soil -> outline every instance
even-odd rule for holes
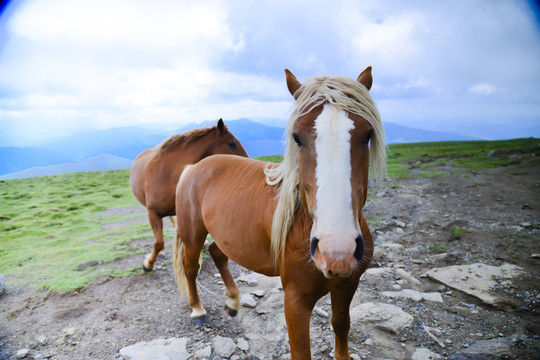
[[[508,342],[506,353],[477,359],[539,359],[540,312],[539,260],[540,196],[540,167],[515,165],[474,173],[467,171],[445,177],[422,177],[423,169],[414,169],[410,178],[384,180],[372,193],[376,194],[366,205],[364,212],[370,222],[376,245],[391,243],[401,244],[405,250],[396,257],[377,249],[371,267],[387,267],[405,270],[420,281],[419,291],[441,293],[443,303],[428,301],[419,302],[382,296],[380,292],[399,288],[399,277],[382,279],[376,283],[361,281],[351,307],[368,302],[379,302],[397,305],[415,318],[413,324],[396,335],[366,324],[352,323],[350,335],[350,348],[353,359],[410,359],[416,348],[423,347],[450,359],[476,359],[466,354],[467,349],[484,340]],[[172,228],[166,220],[168,243],[153,272],[148,274],[141,270],[127,278],[99,278],[83,290],[63,294],[8,287],[0,297],[0,359],[13,359],[19,349],[29,348],[28,358],[76,359],[120,359],[119,350],[134,343],[172,337],[189,337],[188,349],[192,354],[210,344],[213,337],[219,335],[234,339],[245,338],[250,346],[248,351],[237,350],[235,358],[286,359],[289,349],[283,311],[283,293],[278,279],[258,276],[232,263],[233,276],[250,275],[258,281],[256,286],[238,283],[243,293],[264,289],[255,308],[242,307],[237,317],[231,319],[223,310],[224,300],[222,283],[211,260],[205,261],[199,277],[200,295],[209,314],[209,323],[203,326],[194,326],[189,319],[190,309],[185,299],[181,299],[174,280],[171,259]],[[504,300],[497,305],[488,305],[475,298],[421,275],[432,268],[473,263],[499,266],[505,263],[519,265],[524,274],[507,284],[494,287],[491,292]],[[333,334],[327,314],[331,313],[329,297],[319,300],[317,313],[312,316],[311,336],[313,358],[332,359]],[[108,209],[110,216],[125,214],[126,210],[142,215],[134,219],[108,226],[127,227],[134,221],[148,221],[143,207]],[[135,255],[104,266],[127,268],[142,264],[143,256]],[[140,245],[150,251],[153,239],[139,240]],[[428,333],[439,333],[433,339]],[[446,170],[430,168],[431,172]]]

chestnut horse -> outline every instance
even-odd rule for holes
[[[178,184],[176,196],[177,235],[173,248],[176,280],[181,290],[188,291],[192,322],[199,324],[206,320],[206,314],[197,292],[196,278],[199,268],[198,259],[208,232],[215,241],[208,248],[226,286],[226,309],[233,317],[239,308],[239,290],[228,268],[228,258],[240,265],[267,276],[280,276],[284,291],[284,305],[292,360],[311,359],[309,327],[311,313],[318,299],[330,292],[332,305],[332,324],[335,334],[335,359],[349,359],[348,336],[350,325],[349,307],[361,276],[368,266],[373,254],[373,240],[362,212],[367,197],[369,162],[376,173],[383,174],[386,155],[383,128],[379,113],[369,92],[372,82],[370,66],[356,80],[346,77],[314,77],[301,84],[290,71],[285,70],[288,89],[295,99],[295,106],[286,129],[287,146],[282,164],[277,165],[251,159],[221,155],[210,157],[185,169]]]
[[[175,193],[178,180],[185,165],[195,163],[208,156],[215,154],[232,154],[248,157],[244,148],[237,138],[229,131],[220,118],[216,126],[210,128],[196,129],[169,137],[160,144],[154,148],[145,150],[135,159],[130,172],[130,185],[137,200],[147,208],[149,220],[154,234],[154,245],[153,252],[147,256],[143,263],[143,270],[151,271],[158,255],[164,249],[163,226],[162,217],[175,215]]]

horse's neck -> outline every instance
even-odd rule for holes
[[[179,160],[188,164],[193,164],[198,162],[209,155],[211,141],[210,139],[200,138],[193,141],[183,146],[177,146],[168,150],[165,156],[170,159]]]
[[[307,235],[301,239],[309,239],[310,234],[313,223],[313,221],[309,213],[307,206],[301,201],[301,203],[296,210],[294,214],[294,218],[293,220],[292,227],[296,228],[297,231],[302,231]]]

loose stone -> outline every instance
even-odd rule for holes
[[[256,307],[257,304],[254,298],[249,294],[244,294],[241,296],[240,303],[241,305],[245,307],[252,308]]]

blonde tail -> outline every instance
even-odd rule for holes
[[[185,273],[183,262],[184,253],[183,244],[181,239],[177,232],[173,247],[173,254],[174,270],[176,281],[182,297],[184,297],[189,294],[187,279]]]

